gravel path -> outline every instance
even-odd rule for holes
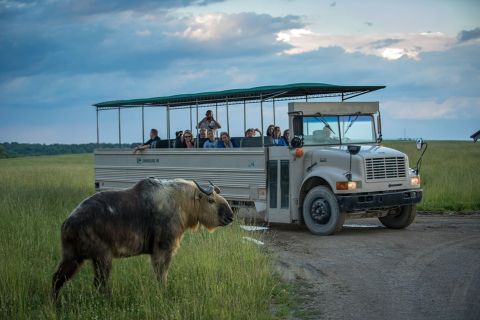
[[[480,216],[420,216],[405,230],[387,230],[375,219],[348,220],[341,233],[334,236],[321,237],[312,235],[305,229],[301,228],[273,226],[267,238],[269,247],[273,248],[277,261],[276,265],[285,280],[295,282],[302,302],[295,307],[296,317],[318,319],[480,319]]]

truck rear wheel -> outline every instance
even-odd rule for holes
[[[339,211],[339,207],[335,196],[330,189],[324,186],[317,186],[309,191],[303,203],[303,218],[306,225],[313,234],[320,235],[329,235],[334,234],[340,231],[343,225],[345,219],[345,215]]]
[[[385,226],[389,228],[396,229],[402,229],[407,227],[414,221],[416,214],[416,205],[406,205],[393,210],[388,215],[383,217],[379,217],[380,222]]]

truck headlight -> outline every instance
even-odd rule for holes
[[[414,186],[419,186],[421,182],[420,176],[414,176],[410,178],[411,181],[411,185]]]
[[[355,181],[344,181],[340,182],[336,182],[336,189],[339,190],[355,190],[357,187],[357,182]]]

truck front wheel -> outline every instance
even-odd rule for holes
[[[317,186],[309,191],[303,203],[303,218],[306,225],[311,232],[317,235],[329,235],[334,234],[340,231],[343,225],[345,218],[344,214],[340,212],[336,197],[331,190],[324,186]]]
[[[379,217],[380,222],[385,226],[389,228],[396,229],[401,229],[405,228],[411,224],[414,220],[416,215],[416,205],[405,205],[407,206],[402,206],[396,209],[391,210],[388,215],[383,217]]]

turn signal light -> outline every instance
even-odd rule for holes
[[[415,176],[411,177],[411,184],[412,186],[416,186],[420,185],[421,181],[420,176]]]
[[[304,153],[304,149],[302,148],[295,148],[294,153],[294,154],[296,158],[299,158],[303,157]]]
[[[336,189],[339,190],[355,190],[357,187],[357,183],[354,181],[345,181],[341,182],[336,182]]]

